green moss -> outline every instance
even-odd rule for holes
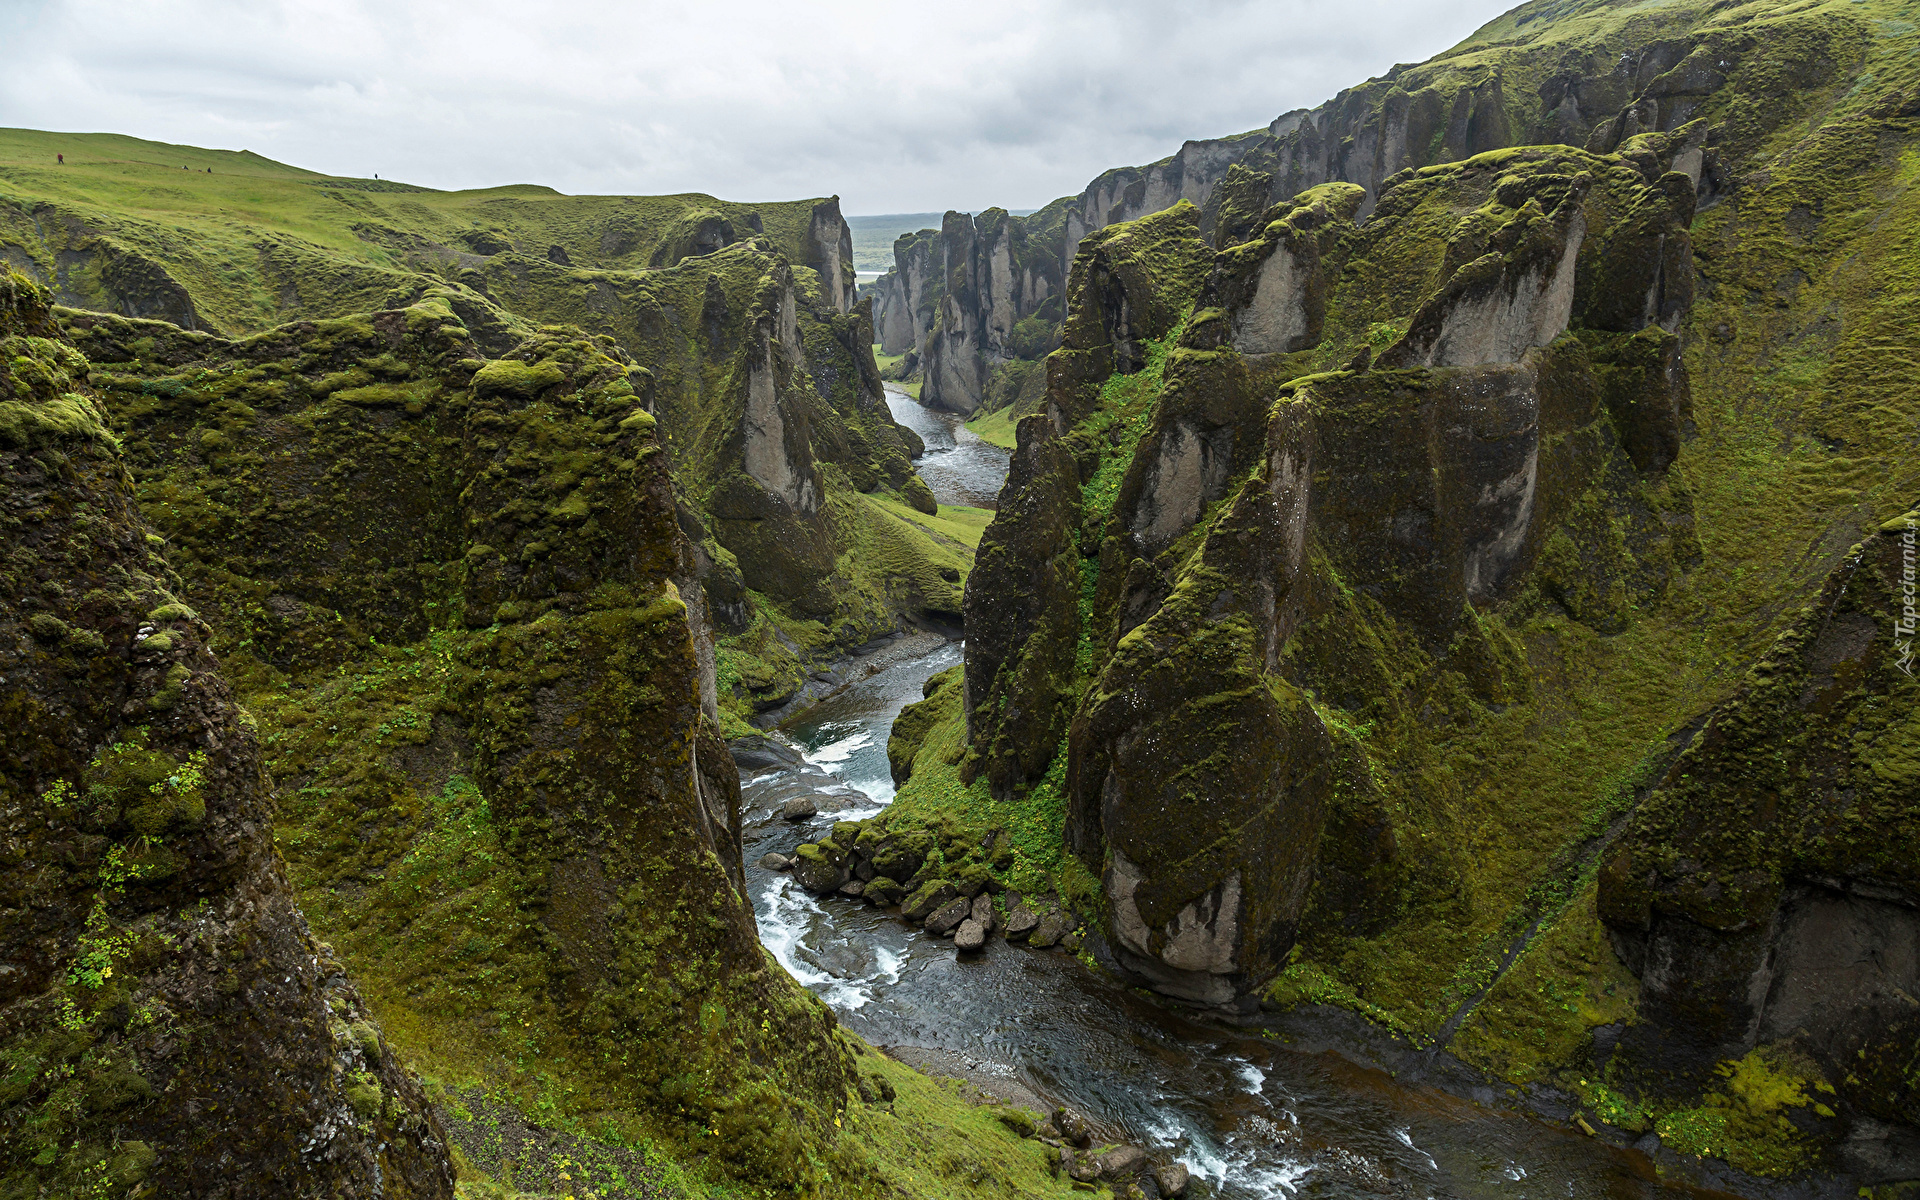
[[[1791,1118],[1794,1110],[1817,1109],[1825,1116],[1833,1115],[1817,1097],[1834,1090],[1816,1075],[1808,1076],[1809,1065],[1756,1050],[1737,1060],[1728,1060],[1717,1069],[1725,1088],[1708,1093],[1699,1107],[1672,1111],[1659,1118],[1655,1128],[1665,1145],[1679,1153],[1721,1158],[1741,1170],[1767,1179],[1792,1176],[1816,1161],[1816,1141]]]

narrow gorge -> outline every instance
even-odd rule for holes
[[[63,1197],[976,1197],[1703,1196],[1909,1200],[1920,1190],[1920,688],[1912,678],[1920,476],[1920,9],[1897,0],[1529,0],[1441,54],[1023,213],[993,207],[899,236],[876,280],[837,197],[747,204],[700,196],[570,196],[532,185],[449,192],[112,135],[0,130],[0,821],[0,1200]]]

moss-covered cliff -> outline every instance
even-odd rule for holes
[[[164,541],[141,515],[121,445],[87,386],[88,363],[60,334],[43,290],[11,271],[0,276],[0,512],[6,547],[0,587],[0,804],[6,826],[0,853],[0,1195],[451,1197],[453,1181],[446,1142],[417,1082],[369,1016],[334,951],[311,936],[272,840],[273,804],[258,722],[237,700],[210,649],[213,630],[187,602]]]
[[[1105,228],[1079,245],[1044,412],[1022,420],[1015,473],[974,575],[964,710],[909,709],[918,744],[899,806],[1052,821],[1099,889],[1088,897],[1119,969],[1177,998],[1242,1007],[1340,1003],[1517,1083],[1557,1085],[1595,1116],[1762,1174],[1844,1168],[1869,1185],[1920,1174],[1904,1077],[1914,979],[1899,950],[1879,978],[1810,986],[1794,920],[1903,946],[1915,792],[1832,785],[1845,811],[1814,821],[1806,778],[1866,778],[1904,719],[1903,677],[1848,683],[1847,749],[1814,750],[1826,718],[1790,715],[1732,745],[1711,712],[1822,585],[1839,596],[1850,548],[1920,493],[1912,433],[1920,413],[1899,356],[1913,334],[1917,33],[1892,7],[1849,5],[1523,6],[1435,63],[1396,71],[1341,100],[1372,173],[1308,170],[1306,118],[1269,138],[1269,164],[1236,150],[1226,194]],[[1864,605],[1851,656],[1891,656],[1895,631],[1884,594]],[[1425,92],[1479,74],[1441,108],[1463,118],[1407,140]],[[1768,985],[1807,1032],[1796,1041],[1758,1014]],[[1022,850],[1073,892],[1075,875],[1037,843]],[[1313,185],[1267,208],[1261,188]],[[998,630],[1043,632],[1001,646]]]

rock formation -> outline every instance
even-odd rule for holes
[[[0,624],[0,704],[7,730],[0,779],[6,829],[0,927],[0,1046],[8,1071],[0,1101],[0,1186],[9,1195],[98,1193],[130,1196],[451,1197],[454,1188],[446,1141],[415,1078],[392,1051],[333,952],[310,935],[272,841],[273,801],[255,721],[238,705],[209,648],[214,631],[185,601],[162,540],[140,514],[121,448],[85,387],[88,364],[59,333],[43,289],[11,271],[0,277],[0,347],[14,367],[0,382],[0,466],[7,544]]]
[[[1221,250],[1259,233],[1245,225],[1268,207],[1324,184],[1345,181],[1363,189],[1353,216],[1364,222],[1393,180],[1403,173],[1512,146],[1566,144],[1609,153],[1639,135],[1680,129],[1728,86],[1815,88],[1831,81],[1857,44],[1857,28],[1840,18],[1804,22],[1786,42],[1771,46],[1749,16],[1706,21],[1685,13],[1670,23],[1647,17],[1616,18],[1596,29],[1543,38],[1514,36],[1546,18],[1525,5],[1486,26],[1453,50],[1419,64],[1402,64],[1317,106],[1282,114],[1264,128],[1225,138],[1186,141],[1175,154],[1150,165],[1109,169],[1081,190],[1021,219],[981,214],[980,228],[1023,250],[1024,287],[1012,290],[1015,321],[1061,292],[1082,238],[1113,224],[1131,221],[1186,201],[1201,210],[1201,234]],[[940,405],[969,414],[989,398],[974,382],[990,378],[997,364],[1024,357],[1001,339],[983,336],[1005,296],[956,282],[953,303],[944,302],[948,263],[970,259],[968,217],[951,212],[935,240],[916,234],[896,247],[896,266],[877,285],[876,320],[889,355],[915,350],[923,373],[928,345],[939,345],[948,379],[934,390]],[[1725,180],[1723,148],[1706,138],[1705,129],[1671,164],[1711,195]],[[1758,112],[1742,118],[1772,124],[1779,114]],[[1623,289],[1610,302],[1633,302]]]
[[[186,590],[252,669],[325,689],[327,677],[380,678],[383,655],[424,656],[439,665],[393,695],[401,709],[383,720],[444,733],[440,761],[391,758],[381,736],[344,748],[330,734],[359,710],[331,711],[326,736],[311,725],[307,709],[273,705],[262,713],[281,743],[275,769],[327,800],[298,816],[324,835],[291,850],[296,874],[313,885],[383,869],[378,842],[344,856],[324,830],[375,820],[423,854],[436,836],[432,823],[408,827],[407,807],[362,809],[374,797],[455,778],[478,790],[488,838],[512,849],[494,884],[512,899],[492,916],[493,946],[481,958],[514,965],[483,1003],[451,986],[433,1019],[480,1026],[501,1008],[538,995],[543,1034],[560,1053],[621,1065],[599,1081],[622,1105],[729,1131],[730,1168],[746,1176],[799,1180],[791,1153],[843,1104],[850,1070],[817,1003],[764,957],[744,891],[737,775],[720,736],[711,623],[717,619],[700,576],[718,569],[684,531],[697,525],[678,498],[663,440],[659,384],[609,340],[563,330],[529,332],[490,355],[473,328],[511,330],[513,321],[486,303],[443,291],[425,303],[236,341],[83,313],[68,317],[75,339],[104,361],[117,363],[108,402],[141,483],[141,495],[190,563]],[[712,427],[724,481],[752,479],[757,511],[714,504],[721,546],[731,542],[750,586],[775,587],[782,577],[757,575],[756,542],[736,539],[728,521],[785,529],[766,570],[807,574],[776,556],[819,539],[823,494],[799,394],[811,397],[791,287],[777,258],[749,259],[756,282],[727,303],[746,323],[735,342],[726,428]],[[407,951],[376,955],[386,906],[328,912],[348,960],[389,989],[412,956],[437,950],[418,924],[409,925]],[[697,973],[706,1001],[740,1012],[723,1039],[691,994],[660,987],[665,964]]]
[[[1624,1032],[1613,1054],[1617,1070],[1646,1090],[1671,1094],[1720,1091],[1723,1062],[1763,1063],[1771,1075],[1789,1080],[1802,1123],[1773,1128],[1776,1117],[1737,1092],[1718,1107],[1721,1120],[1750,1126],[1794,1167],[1809,1157],[1795,1141],[1808,1131],[1836,1135],[1837,1120],[1818,1121],[1815,1101],[1853,1116],[1838,1159],[1870,1184],[1909,1178],[1920,1168],[1920,1137],[1898,1129],[1914,1112],[1920,1026],[1920,869],[1912,849],[1920,835],[1920,691],[1901,664],[1910,663],[1916,515],[1895,520],[1852,552],[1663,778],[1603,863],[1597,905],[1621,957],[1640,981],[1639,1021]]]

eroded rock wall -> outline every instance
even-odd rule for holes
[[[215,631],[186,600],[161,539],[141,515],[121,447],[85,386],[88,364],[55,327],[47,294],[16,273],[0,277],[0,342],[14,368],[0,384],[0,465],[7,547],[0,617],[0,705],[8,730],[0,760],[0,799],[6,829],[0,902],[0,1035],[9,1069],[0,1108],[0,1187],[21,1195],[103,1190],[136,1196],[451,1197],[454,1187],[446,1142],[419,1086],[372,1021],[344,967],[309,931],[272,840],[273,798],[254,721],[237,703],[210,649]]]
[[[1066,775],[1068,845],[1102,882],[1118,963],[1166,994],[1202,1004],[1235,1004],[1278,972],[1315,903],[1366,906],[1320,872],[1322,856],[1364,876],[1392,858],[1373,784],[1343,766],[1349,754],[1314,697],[1348,699],[1379,684],[1383,637],[1436,672],[1455,670],[1489,704],[1524,689],[1512,650],[1477,615],[1594,568],[1592,549],[1549,555],[1554,540],[1592,538],[1575,520],[1584,509],[1644,513],[1630,551],[1655,589],[1692,555],[1685,508],[1655,497],[1668,457],[1627,447],[1678,445],[1684,422],[1684,377],[1653,311],[1632,331],[1572,330],[1596,287],[1611,287],[1657,213],[1661,236],[1685,244],[1685,223],[1651,173],[1581,151],[1542,149],[1483,156],[1406,181],[1359,227],[1360,188],[1329,184],[1270,209],[1257,240],[1212,253],[1199,238],[1200,211],[1189,203],[1088,237],[1075,264],[1063,348],[1049,359],[1049,428],[1023,421],[1056,448],[1048,483],[1017,470],[1004,495],[1009,514],[1044,495],[1061,531],[1022,549],[1027,564],[1077,549],[1088,604],[1008,579],[969,595],[970,628],[1008,628],[1015,605],[1034,605],[1082,639],[1078,676],[1024,673],[970,646],[967,680],[971,745],[999,794],[1034,785],[1047,767],[1053,714],[1073,706]],[[1651,353],[1666,369],[1619,372],[1611,364]],[[1617,610],[1591,605],[1581,618],[1605,624]],[[1015,521],[1003,516],[987,539],[1011,536]],[[1355,827],[1345,815],[1358,806],[1377,815]],[[1376,660],[1356,671],[1355,650]]]
[[[1911,1125],[1920,1028],[1920,808],[1920,686],[1909,676],[1917,516],[1897,519],[1854,550],[1669,771],[1603,863],[1598,909],[1625,963],[1641,981],[1640,1019],[1621,1035],[1615,1068],[1654,1094],[1683,1094],[1716,1088],[1723,1064],[1757,1053],[1826,1096],[1853,1128],[1839,1159],[1874,1182],[1910,1177],[1920,1166],[1914,1138],[1875,1136],[1874,1123]]]

